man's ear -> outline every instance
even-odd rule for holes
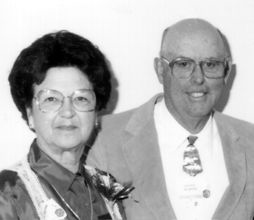
[[[227,70],[226,69],[226,74],[224,78],[224,81],[225,85],[226,85],[231,74],[232,68],[232,67],[234,64],[233,65],[231,60],[230,62],[229,60]]]
[[[164,68],[163,64],[160,58],[156,57],[154,60],[154,68],[156,72],[158,79],[161,84],[163,84],[163,80]]]

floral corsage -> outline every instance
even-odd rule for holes
[[[119,207],[117,202],[127,198],[130,197],[130,192],[135,189],[134,188],[133,186],[127,185],[129,186],[124,186],[117,182],[115,178],[109,173],[87,165],[84,165],[85,168],[93,184],[98,191],[101,195],[111,216],[113,220],[121,220],[123,219],[119,210]]]

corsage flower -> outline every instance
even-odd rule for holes
[[[130,197],[130,192],[135,189],[134,188],[134,187],[129,185],[125,186],[117,182],[115,178],[109,173],[87,165],[84,165],[88,175],[89,175],[92,182],[95,187],[101,195],[111,216],[113,220],[121,220],[123,219],[119,210],[118,204],[117,202],[127,198]]]

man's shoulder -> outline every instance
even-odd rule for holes
[[[136,110],[138,108],[134,108],[136,109],[133,109],[119,113],[111,114],[102,116],[101,119],[101,125],[105,127],[112,126],[120,126],[126,124]]]
[[[132,109],[125,112],[108,115],[101,117],[100,122],[100,127],[98,135],[101,138],[105,138],[109,141],[112,138],[114,138],[120,135],[125,129],[130,119],[134,113],[136,109]]]
[[[106,115],[101,118],[101,125],[102,130],[113,129],[121,130],[132,118],[141,122],[146,120],[150,118],[153,114],[153,112],[154,106],[156,102],[161,96],[161,94],[157,94],[146,102],[139,106],[135,108],[119,113],[114,114]]]
[[[250,122],[240,119],[227,115],[222,113],[216,112],[215,115],[215,119],[218,125],[222,127],[226,128],[237,133],[237,134],[252,137],[253,137],[254,140],[254,124]]]

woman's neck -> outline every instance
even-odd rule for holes
[[[82,155],[84,150],[84,146],[79,146],[67,149],[65,149],[55,146],[48,146],[44,144],[37,140],[37,143],[40,149],[42,150],[50,157],[55,161],[73,173],[75,173],[78,171],[80,162],[80,159]]]
[[[80,162],[80,158],[83,152],[83,147],[82,150],[74,152],[72,151],[62,151],[61,153],[50,155],[48,155],[52,157],[52,159],[53,159],[67,169],[73,173],[76,173],[78,171]]]

